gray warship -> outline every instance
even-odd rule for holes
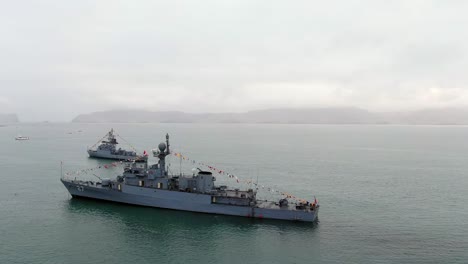
[[[169,135],[166,135],[166,142],[160,143],[157,150],[153,150],[153,155],[159,159],[156,164],[149,165],[147,159],[141,160],[137,159],[132,162],[126,163],[123,173],[114,179],[100,179],[96,182],[65,178],[62,174],[61,181],[69,192],[75,198],[88,198],[135,205],[195,212],[257,218],[312,222],[316,221],[319,209],[318,203],[290,201],[286,198],[282,198],[276,201],[260,200],[256,198],[257,191],[253,189],[244,190],[230,189],[226,186],[216,186],[214,177],[211,172],[195,169],[191,175],[169,175],[166,165],[166,158],[170,153]]]
[[[97,158],[119,160],[132,160],[137,158],[140,159],[145,159],[147,156],[140,156],[134,151],[128,151],[117,147],[118,143],[113,129],[111,129],[101,140],[92,147],[87,150],[89,157],[93,158]],[[107,137],[107,140],[104,139]]]

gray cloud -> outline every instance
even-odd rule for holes
[[[173,1],[169,2],[149,1],[13,1],[2,3],[0,9],[0,112],[17,112],[23,120],[69,120],[78,113],[119,108],[141,108],[155,110],[180,110],[192,112],[219,111],[242,111],[270,107],[357,106],[379,111],[433,107],[468,105],[468,78],[464,72],[468,65],[468,34],[466,30],[468,5],[467,1],[380,1],[376,0],[348,1]]]

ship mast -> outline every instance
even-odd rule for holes
[[[114,144],[118,144],[114,134],[114,132],[113,127],[108,133],[108,143]]]
[[[166,152],[167,154],[165,155],[169,155],[170,153],[170,148],[169,139],[169,135],[167,132],[166,137],[166,142],[167,148]]]
[[[166,134],[166,143],[162,142],[158,145],[158,149],[157,151],[153,151],[153,156],[157,157],[159,160],[158,165],[159,163],[159,168],[161,175],[162,176],[163,176],[167,175],[165,158],[170,154],[170,149],[169,136],[170,135]]]

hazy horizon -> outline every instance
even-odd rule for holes
[[[25,120],[19,115],[15,113],[0,113],[0,123],[39,123],[43,122],[64,123],[72,122],[111,123],[157,123],[162,122],[179,123],[190,123],[194,122],[209,123],[272,123],[278,124],[291,123],[314,124],[352,124],[356,122],[355,117],[362,124],[424,124],[429,125],[434,124],[441,125],[448,124],[453,125],[457,124],[462,125],[468,124],[468,107],[423,108],[405,111],[400,110],[392,111],[372,111],[362,108],[350,106],[328,107],[278,108],[259,109],[235,112],[189,112],[174,110],[165,110],[157,111],[136,108],[132,109],[113,109],[81,113],[68,120],[51,120],[46,118],[42,120],[33,121]]]
[[[0,9],[0,57],[0,113],[16,113],[23,122],[52,121],[69,121],[79,114],[116,109],[141,109],[153,111],[181,111],[191,113],[205,113],[246,112],[252,110],[279,108],[356,107],[376,112],[400,111],[447,107],[468,107],[468,77],[464,72],[468,62],[468,33],[464,28],[467,23],[468,2],[462,1],[300,1],[293,3],[278,1],[212,1],[196,2],[185,0],[172,2],[140,1],[82,1],[76,2],[51,0],[37,1],[3,2]]]

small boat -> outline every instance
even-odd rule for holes
[[[15,137],[15,140],[29,140],[29,137],[18,135],[19,136]]]

